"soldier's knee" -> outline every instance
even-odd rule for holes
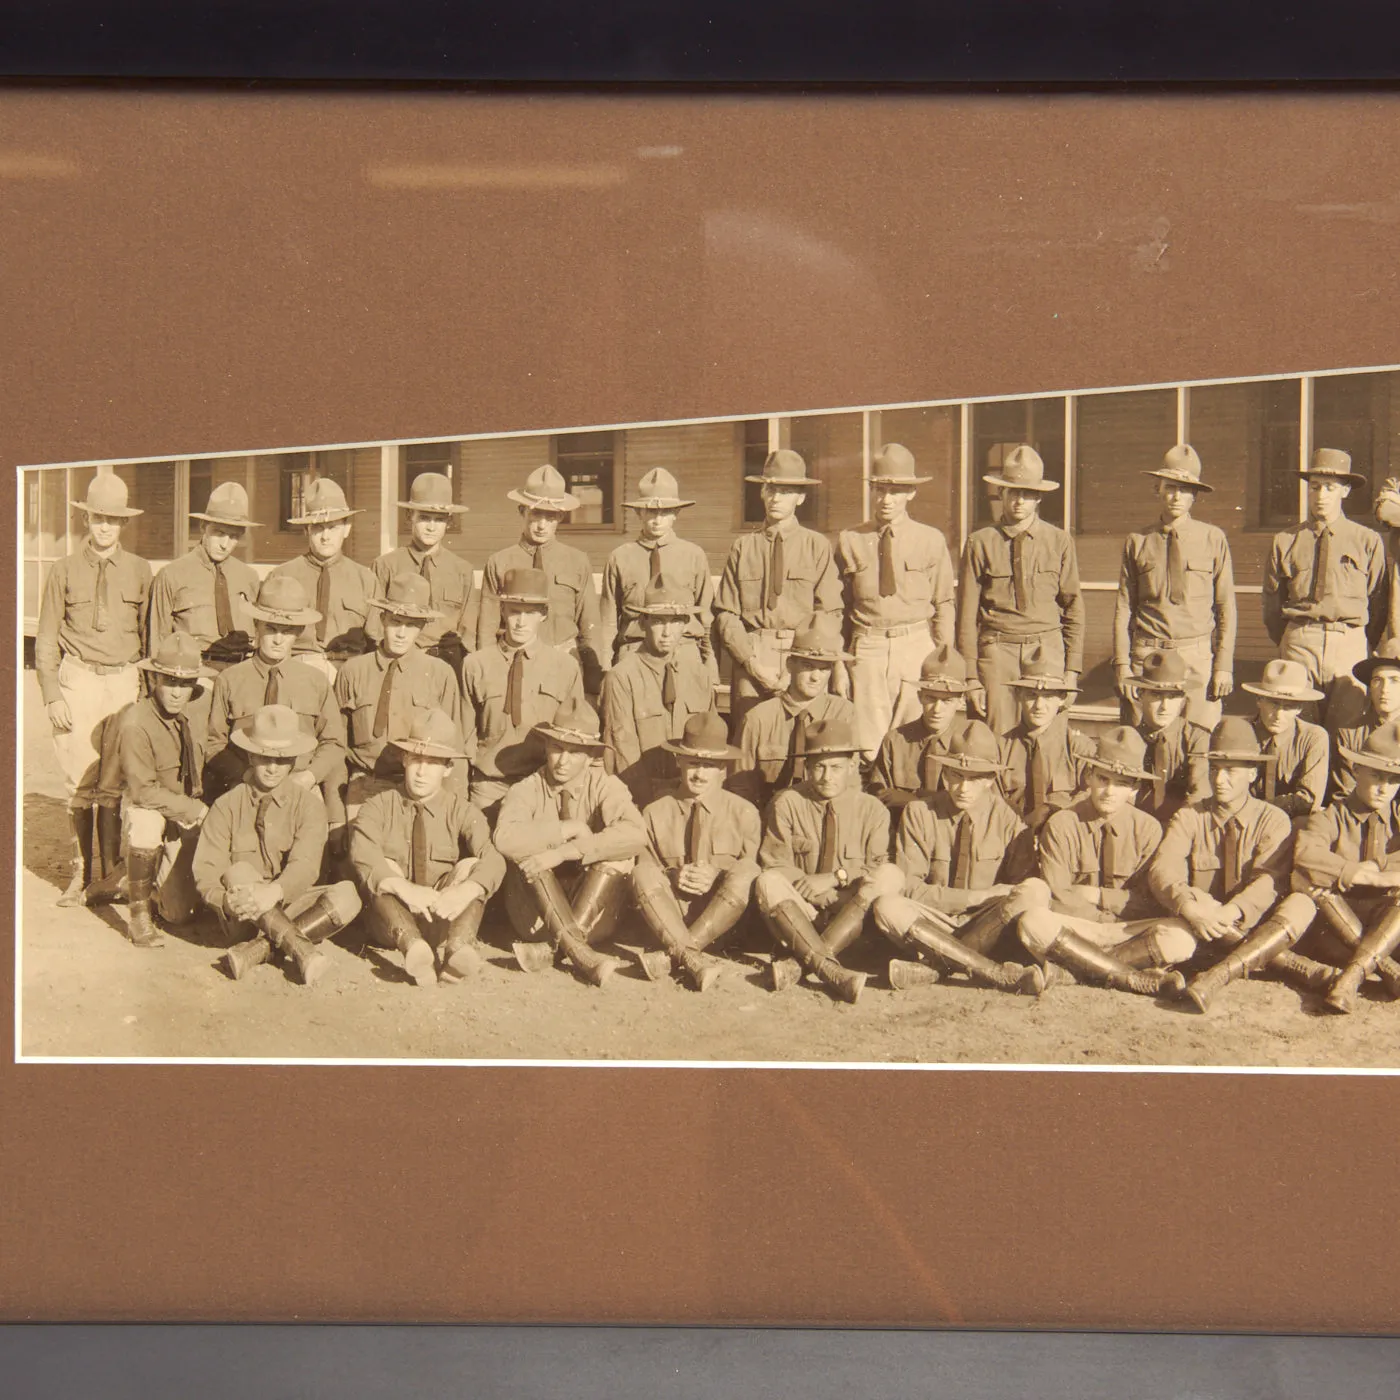
[[[790,889],[789,883],[785,878],[773,871],[763,871],[756,877],[753,888],[754,897],[761,910],[768,912],[786,897]]]
[[[654,891],[664,884],[669,889],[669,882],[663,870],[653,859],[639,859],[631,871],[631,882],[635,890],[644,891]]]
[[[163,814],[152,809],[127,806],[126,813],[129,846],[134,849],[153,850],[163,845],[166,822]]]
[[[1049,910],[1052,902],[1052,892],[1047,882],[1039,877],[1030,877],[1020,883],[1012,896],[1013,906],[1018,912],[1034,910]]]
[[[875,868],[867,877],[863,892],[872,903],[885,896],[899,896],[903,887],[903,874],[899,867],[891,863],[885,863]]]
[[[1059,921],[1050,909],[1046,908],[1033,908],[1022,913],[1017,922],[1017,932],[1022,943],[1033,956],[1042,960],[1059,935],[1061,928]]]
[[[1185,962],[1194,955],[1198,942],[1185,926],[1175,923],[1169,923],[1157,926],[1157,949],[1163,965],[1172,966]]]
[[[1315,903],[1306,893],[1294,892],[1286,896],[1277,906],[1276,917],[1283,919],[1294,932],[1299,935],[1307,929],[1316,916],[1317,911]]]
[[[872,916],[879,930],[888,936],[903,936],[919,916],[920,908],[917,903],[897,893],[885,893],[876,899],[871,910]]]
[[[353,881],[345,880],[336,883],[325,890],[322,897],[339,927],[343,928],[355,919],[361,911],[362,901],[359,893]]]

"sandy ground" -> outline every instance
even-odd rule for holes
[[[505,927],[488,920],[489,962],[480,977],[458,986],[419,989],[406,979],[393,955],[361,950],[353,927],[331,946],[332,969],[314,989],[294,985],[279,968],[265,965],[237,984],[215,968],[221,945],[213,921],[170,934],[161,950],[137,951],[123,937],[126,908],[61,910],[54,901],[67,876],[63,799],[32,672],[24,677],[24,794],[22,872],[22,1053],[29,1056],[692,1060],[1117,1065],[1400,1067],[1400,1008],[1370,990],[1352,1017],[1333,1016],[1286,986],[1263,978],[1228,987],[1205,1017],[1143,998],[1080,986],[1057,986],[1038,1000],[979,989],[958,980],[896,994],[883,979],[889,951],[878,935],[868,935],[846,961],[873,974],[858,1004],[849,1007],[806,985],[775,996],[764,987],[769,944],[760,928],[737,935],[724,976],[703,997],[676,981],[652,983],[631,966],[597,990],[559,969],[532,976],[516,970]],[[640,944],[634,926],[618,937],[623,952]]]

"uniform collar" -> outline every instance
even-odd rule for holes
[[[513,659],[517,652],[522,652],[528,661],[535,659],[540,642],[538,634],[530,643],[518,648],[511,647],[503,638],[498,637],[497,646],[501,654],[509,661]]]
[[[557,544],[557,539],[542,545],[535,545],[523,532],[518,542],[520,548],[528,555],[533,555],[537,549],[542,553],[549,551]]]
[[[343,551],[339,552],[331,558],[323,561],[309,549],[302,556],[311,567],[317,570],[326,570],[332,568],[345,558]]]
[[[1036,527],[1042,523],[1038,514],[1034,514],[1026,523],[1013,525],[999,521],[996,527],[1009,541],[1022,534],[1031,535],[1035,533]]]
[[[429,550],[423,550],[413,544],[406,545],[406,551],[409,556],[420,569],[423,562],[430,558],[436,560],[444,551],[444,547],[441,542]]]
[[[255,784],[251,771],[244,773],[243,781],[253,802],[260,805],[265,799],[279,807],[286,805],[296,788],[289,773],[276,788],[269,792],[264,792]]]
[[[677,539],[677,533],[673,529],[665,538],[655,541],[638,537],[634,542],[645,551],[653,551],[674,543]]]
[[[789,717],[794,717],[811,709],[821,697],[819,696],[807,701],[800,701],[794,698],[789,690],[783,690],[777,694],[783,708]]]
[[[771,526],[765,521],[759,528],[759,533],[771,541],[778,534],[785,538],[791,534],[800,527],[795,514],[781,521],[775,526]]]
[[[102,555],[95,550],[90,536],[85,536],[82,551],[84,558],[94,567],[103,562],[112,563],[118,562],[122,555],[122,547],[119,540],[108,554]]]

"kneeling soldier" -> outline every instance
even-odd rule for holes
[[[262,706],[250,720],[235,727],[231,740],[249,756],[244,780],[213,803],[199,833],[193,860],[193,876],[201,897],[215,912],[226,933],[237,940],[221,958],[226,971],[236,981],[277,953],[308,987],[328,969],[329,961],[316,945],[348,924],[362,907],[352,882],[316,887],[328,832],[324,805],[307,789],[288,781],[294,761],[314,748],[315,740],[301,729],[296,713],[286,706]]]
[[[1360,751],[1371,733],[1385,725],[1400,719],[1400,638],[1391,637],[1382,642],[1373,654],[1354,668],[1354,678],[1366,689],[1367,701],[1364,713],[1357,724],[1335,729],[1331,769],[1333,796],[1338,798],[1350,792],[1356,783],[1347,752]]]
[[[1057,666],[1039,659],[1026,662],[1019,677],[1005,681],[1017,698],[1021,720],[1002,737],[1003,786],[1008,802],[1023,818],[1032,832],[1038,832],[1052,811],[1068,806],[1081,784],[1084,760],[1094,751],[1091,740],[1069,728],[1068,717],[1062,713],[1076,690],[1075,683]]]
[[[740,752],[728,744],[726,723],[717,713],[691,716],[679,741],[666,744],[680,768],[680,795],[660,797],[643,811],[650,849],[639,858],[631,879],[638,910],[665,950],[642,954],[641,966],[652,979],[665,975],[673,966],[683,968],[699,990],[705,991],[719,974],[719,966],[699,956],[732,928],[746,911],[758,868],[756,859],[761,837],[761,818],[755,806],[723,788],[724,779]]]
[[[1266,663],[1260,683],[1245,683],[1243,689],[1258,697],[1255,727],[1265,759],[1262,796],[1292,817],[1304,817],[1321,809],[1328,785],[1329,741],[1325,728],[1300,719],[1304,705],[1324,699],[1322,692],[1309,686],[1306,668],[1297,661],[1277,660]]]
[[[852,786],[859,759],[853,724],[837,720],[812,725],[806,754],[807,778],[800,786],[777,793],[765,816],[759,861],[763,869],[754,886],[759,909],[773,936],[799,960],[776,959],[773,964],[774,990],[795,984],[804,970],[818,978],[835,996],[854,1003],[864,985],[866,974],[845,969],[836,959],[862,933],[868,912],[879,897],[897,892],[903,881],[897,868],[888,862],[889,813],[877,799]]]
[[[350,858],[366,898],[369,932],[379,945],[402,953],[404,969],[418,986],[457,982],[481,966],[477,936],[485,905],[501,884],[505,865],[492,844],[485,816],[447,783],[454,761],[464,758],[459,727],[444,711],[432,710],[414,716],[409,735],[392,740],[402,755],[403,787],[371,795],[360,808],[350,837]]]
[[[1311,924],[1316,912],[1312,899],[1300,892],[1280,896],[1288,886],[1292,852],[1292,825],[1282,810],[1251,795],[1251,785],[1265,761],[1256,733],[1248,720],[1230,717],[1213,730],[1208,757],[1213,797],[1176,812],[1148,873],[1152,893],[1164,910],[1182,920],[1193,937],[1226,953],[1187,985],[1184,996],[1203,1013],[1212,997],[1228,983],[1270,964],[1315,990],[1326,985],[1327,970],[1291,952],[1292,946]]]
[[[646,846],[646,827],[621,780],[606,773],[599,761],[605,749],[597,715],[585,701],[574,700],[562,707],[553,722],[537,727],[546,749],[543,767],[514,785],[501,803],[495,842],[508,863],[505,885],[506,910],[519,937],[512,950],[524,971],[542,971],[551,966],[557,951],[562,951],[582,976],[599,986],[623,963],[590,947],[610,934],[626,901],[634,859]]]
[[[1353,790],[1326,810],[1311,815],[1295,839],[1295,880],[1306,881],[1317,907],[1351,950],[1350,961],[1327,992],[1326,1005],[1341,1013],[1353,1011],[1356,991],[1371,972],[1378,971],[1392,998],[1400,994],[1400,967],[1389,957],[1400,940],[1400,832],[1394,803],[1400,791],[1400,724],[1389,723],[1371,733],[1358,750],[1344,750],[1354,778]]]
[[[1142,788],[1138,804],[1165,827],[1175,813],[1189,803],[1204,801],[1211,795],[1206,753],[1210,745],[1210,730],[1187,717],[1188,669],[1178,650],[1150,653],[1142,664],[1142,674],[1132,680],[1135,703],[1142,717],[1137,726],[1146,746],[1147,763],[1152,780]]]
[[[125,793],[124,813],[128,850],[129,940],[139,948],[154,948],[165,942],[151,918],[151,899],[156,896],[161,917],[171,923],[184,923],[194,916],[199,901],[192,874],[194,844],[208,809],[199,797],[204,743],[203,727],[186,712],[194,696],[213,672],[202,664],[199,641],[186,632],[166,636],[155,657],[137,664],[152,675],[151,693],[124,711],[118,742]]]
[[[1049,817],[1039,837],[1041,874],[1051,890],[1052,906],[1024,913],[1019,924],[1020,939],[1039,962],[1053,962],[1079,975],[1114,988],[1149,995],[1184,989],[1184,977],[1164,969],[1188,959],[1195,950],[1195,939],[1176,923],[1166,924],[1147,887],[1147,872],[1163,835],[1158,821],[1134,805],[1141,783],[1152,779],[1145,769],[1145,744],[1135,729],[1121,726],[1099,737],[1094,755],[1085,760],[1088,795]]]
[[[967,728],[966,703],[967,684],[965,663],[960,654],[945,645],[931,651],[922,664],[917,690],[922,707],[922,716],[890,731],[882,742],[872,773],[872,792],[896,814],[916,796],[929,796],[942,786],[942,763],[954,741]]]
[[[921,961],[891,960],[888,979],[896,990],[938,980],[939,969],[922,960],[928,955],[995,988],[1038,995],[1047,985],[1040,967],[995,961],[990,955],[1006,929],[1031,907],[1049,907],[1050,893],[1044,882],[1034,877],[1034,847],[1029,831],[1000,793],[998,780],[1002,771],[998,742],[986,724],[973,720],[954,742],[943,762],[945,788],[904,806],[895,848],[903,889],[878,900],[873,911],[877,925],[895,945]]]

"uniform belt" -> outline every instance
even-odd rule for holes
[[[860,624],[855,625],[854,632],[856,637],[875,636],[886,638],[894,638],[929,630],[929,621],[927,620],[892,626],[884,626]]]
[[[1365,624],[1358,622],[1349,622],[1304,618],[1289,618],[1286,623],[1286,627],[1314,627],[1329,631],[1345,632],[1364,629]]]
[[[1213,634],[1203,634],[1196,637],[1164,639],[1149,637],[1141,633],[1136,633],[1133,638],[1134,643],[1145,644],[1159,650],[1174,650],[1211,641]]]
[[[979,632],[978,640],[1004,644],[1021,645],[1037,641],[1049,636],[1063,636],[1061,628],[1051,628],[1038,632],[1023,634],[1012,634],[986,629]]]
[[[123,672],[135,666],[136,661],[118,664],[104,664],[87,662],[68,652],[64,659],[82,669],[98,675],[111,675]]]
[[[785,640],[792,640],[795,636],[796,628],[754,628],[752,634],[766,638],[774,638],[780,641]]]

